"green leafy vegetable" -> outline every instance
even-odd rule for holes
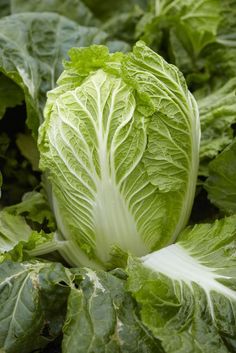
[[[0,254],[2,254],[11,250],[18,244],[19,240],[24,240],[27,241],[32,231],[30,227],[28,226],[23,217],[14,215],[10,213],[5,210],[4,210],[0,212]],[[21,239],[20,239],[19,234],[21,234]]]
[[[64,306],[68,292],[68,288],[59,285],[61,281],[70,281],[62,265],[58,264],[46,264],[38,262],[30,263],[21,263],[6,262],[0,265],[0,305],[1,309],[0,314],[0,347],[3,352],[12,353],[27,353],[39,348],[55,338],[59,334],[63,322]]]
[[[202,175],[208,175],[208,171],[206,167],[211,159],[212,159],[228,145],[232,142],[234,133],[232,125],[236,123],[236,78],[232,78],[222,87],[208,95],[199,99],[198,98],[198,103],[200,114],[202,137],[201,135],[200,158],[200,169],[199,173]]]
[[[60,244],[56,241],[55,226],[55,222],[44,195],[38,192],[25,194],[21,203],[9,207],[5,207],[0,213],[0,263],[6,259],[11,259],[15,261],[21,261],[37,255],[41,255],[57,249]]]
[[[46,92],[54,87],[59,76],[62,70],[62,60],[66,55],[68,50],[73,46],[87,46],[93,43],[104,43],[108,37],[106,33],[96,28],[79,26],[74,22],[59,15],[52,13],[23,13],[6,17],[0,20],[0,70],[7,76],[18,84],[24,91],[28,114],[28,124],[36,136],[39,125],[43,120],[43,110],[46,99]]]
[[[105,0],[0,0],[0,353],[232,353],[236,351],[236,96],[236,0],[122,0],[110,2]]]
[[[45,112],[47,118],[40,131],[39,147],[41,158],[40,167],[48,173],[53,187],[52,198],[54,211],[59,229],[67,243],[66,257],[69,263],[76,265],[80,263],[92,266],[98,266],[110,264],[112,247],[118,247],[124,251],[130,251],[137,255],[142,255],[173,241],[187,222],[194,195],[198,164],[199,130],[198,110],[194,99],[189,92],[181,75],[176,68],[168,64],[160,57],[140,42],[135,47],[132,54],[126,56],[119,54],[109,55],[106,47],[94,46],[88,49],[71,51],[72,61],[66,65],[70,70],[64,72],[60,80],[61,85],[49,94],[49,100]]]
[[[208,44],[214,41],[217,32],[217,28],[220,21],[220,2],[217,0],[209,0],[195,1],[191,0],[175,1],[166,0],[162,1],[158,0],[151,0],[149,3],[149,12],[145,13],[137,27],[137,32],[139,35],[143,33],[142,39],[157,50],[161,47],[161,43],[166,39],[165,32],[169,31],[169,45],[177,65],[184,69],[184,64],[193,66],[197,57],[203,48]]]
[[[129,289],[141,305],[142,320],[162,342],[164,349],[167,353],[204,352],[212,353],[217,352],[229,352],[228,348],[233,350],[236,345],[235,317],[236,309],[236,266],[235,251],[236,217],[232,216],[210,224],[200,224],[182,231],[177,243],[145,256],[141,259],[130,258],[128,269],[129,279]]]
[[[129,353],[144,352],[148,353],[152,352],[161,353],[162,351],[160,344],[143,325],[139,319],[136,312],[136,305],[132,298],[126,291],[124,286],[125,281],[111,274],[103,272],[95,272],[89,269],[82,269],[75,272],[76,277],[74,283],[76,286],[72,287],[68,301],[67,316],[63,330],[64,334],[62,349],[63,353],[96,353],[100,352],[115,353]],[[78,348],[78,341],[80,343]]]

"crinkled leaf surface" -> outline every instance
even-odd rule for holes
[[[36,136],[39,124],[43,122],[43,110],[46,99],[46,92],[53,88],[62,70],[62,59],[65,58],[69,49],[74,46],[87,46],[93,43],[104,43],[108,35],[97,28],[80,26],[74,22],[62,16],[52,13],[22,13],[7,17],[0,20],[0,70],[23,89],[27,106],[28,124]]]
[[[235,180],[236,176],[236,139],[232,143],[209,164],[209,176],[205,184],[205,187],[208,193],[208,196],[212,203],[222,210],[226,213],[236,213],[236,184]]]
[[[50,93],[46,112],[46,120],[41,129],[39,144],[41,156],[41,168],[48,171],[53,190],[54,211],[59,229],[71,247],[67,260],[73,264],[83,263],[94,266],[85,256],[91,257],[99,263],[108,263],[112,246],[118,246],[124,251],[130,251],[137,255],[142,255],[173,241],[187,221],[194,195],[198,162],[199,132],[198,110],[194,99],[187,89],[184,79],[175,67],[166,63],[163,59],[140,42],[136,46],[132,54],[126,55],[117,54],[109,55],[106,47],[98,46],[72,51],[73,59],[59,81],[61,85]]]
[[[68,288],[59,285],[60,281],[69,282],[69,278],[62,265],[58,264],[42,263],[37,262],[31,263],[15,263],[8,261],[0,265],[0,351],[8,353],[27,353],[39,348],[55,338],[60,332],[64,317],[64,310],[68,292]]]
[[[204,163],[204,159],[211,159],[217,155],[221,151],[233,140],[233,130],[231,126],[236,122],[236,79],[233,78],[224,85],[222,87],[203,98],[197,100],[199,108],[201,125],[201,135],[200,158]]]
[[[236,215],[217,221],[212,224],[199,224],[182,232],[177,243],[150,254],[141,259],[130,259],[128,268],[129,280],[129,289],[140,304],[142,320],[162,342],[164,348],[167,353],[195,353],[199,352],[218,353],[224,353],[233,352],[236,346],[236,260],[235,255],[236,245],[235,241],[236,231]]]
[[[27,241],[32,231],[30,227],[28,226],[23,217],[14,215],[10,213],[5,210],[1,211],[0,212],[0,255],[3,253],[13,249],[15,246],[20,240]]]
[[[236,45],[236,25],[235,21],[236,9],[236,4],[235,0],[225,0],[223,3],[222,11],[223,19],[220,24],[217,41],[227,47],[235,47]]]
[[[11,260],[17,262],[28,261],[36,257],[39,257],[51,253],[55,252],[60,246],[60,244],[57,240],[55,233],[46,233],[43,231],[31,231],[28,236],[25,240],[21,228],[17,234],[17,238],[9,238],[7,244],[3,239],[2,243],[2,247],[4,251],[0,253],[0,264],[7,260]],[[55,257],[55,253],[50,255],[53,261],[59,257]],[[8,250],[5,250],[6,246]],[[19,223],[17,217],[16,219]]]
[[[37,256],[56,250],[60,245],[56,240],[56,236],[53,232],[55,229],[55,222],[46,200],[43,194],[38,192],[30,192],[32,193],[25,194],[21,203],[7,207],[0,211],[0,263],[6,259],[11,259],[15,261],[22,261],[29,258],[29,256]],[[46,229],[47,233],[43,231]]]
[[[154,353],[163,352],[160,344],[142,324],[137,315],[137,309],[134,301],[125,289],[125,281],[109,273],[103,272],[95,272],[89,269],[76,270],[75,281],[76,287],[72,287],[68,301],[67,314],[64,329],[62,348],[63,353]]]
[[[220,4],[222,4],[221,13],[221,21],[218,28],[216,40],[216,43],[210,45],[206,53],[206,66],[209,73],[209,79],[214,82],[214,85],[219,88],[220,87],[233,77],[236,77],[236,64],[235,60],[236,52],[236,25],[235,21],[236,9],[236,4],[235,0],[225,0]]]
[[[155,36],[159,36],[158,32],[164,29],[168,30],[172,28],[176,35],[175,40],[179,41],[191,57],[198,54],[204,46],[215,39],[215,37],[220,19],[220,2],[217,0],[205,0],[197,1],[193,0],[175,1],[166,0],[162,1],[158,0],[153,0],[149,2],[149,12],[146,12],[140,22],[137,28],[137,33],[144,33],[143,37],[150,45],[156,41]],[[175,53],[175,47],[173,47],[175,55],[179,55],[178,51]]]
[[[42,224],[45,222],[50,230],[55,230],[55,223],[53,215],[51,211],[46,197],[43,191],[39,192],[33,191],[25,194],[22,199],[20,203],[4,208],[4,210],[13,215],[22,216],[29,222],[37,222],[38,224]]]

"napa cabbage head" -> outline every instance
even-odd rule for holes
[[[92,46],[88,48],[73,48],[70,52],[70,61],[65,63],[65,70],[59,80],[57,88],[49,92],[45,113],[45,121],[40,129],[39,146],[41,157],[40,165],[51,183],[51,200],[59,231],[60,240],[65,240],[65,246],[61,247],[61,252],[72,265],[82,265],[96,267],[107,267],[121,252],[130,252],[138,257],[172,243],[185,225],[189,216],[194,196],[198,165],[199,141],[200,137],[198,109],[195,100],[187,88],[184,78],[177,68],[169,64],[161,57],[139,41],[130,54],[116,53],[111,55],[105,46]]]

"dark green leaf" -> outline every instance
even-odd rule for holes
[[[24,13],[7,17],[0,20],[0,70],[7,76],[18,84],[24,92],[27,106],[27,117],[28,125],[33,131],[36,136],[40,124],[43,120],[43,110],[46,99],[46,92],[55,87],[56,82],[62,70],[62,59],[66,57],[68,49],[75,46],[87,46],[93,43],[102,43],[106,42],[107,34],[93,27],[85,27],[77,25],[76,23],[59,15],[52,13]]]
[[[6,110],[6,108],[11,107],[15,107],[16,105],[20,105],[23,101],[24,100],[24,96],[22,90],[12,81],[8,78],[2,74],[0,74],[0,119],[2,118]]]
[[[76,271],[75,287],[71,289],[68,304],[66,321],[64,326],[63,351],[65,353],[157,353],[162,351],[159,341],[154,339],[148,330],[144,328],[137,315],[137,309],[134,301],[126,291],[124,285],[124,281],[110,274],[101,271],[97,272],[88,269],[84,270]]]
[[[92,13],[86,5],[80,0],[67,0],[63,1],[59,0],[42,0],[38,1],[32,0],[11,0],[11,5],[12,13],[35,12],[54,12],[59,14],[65,16],[81,25],[88,26],[93,26],[99,24],[99,21],[94,17]]]
[[[218,156],[209,164],[209,176],[205,184],[205,187],[208,192],[208,196],[212,203],[226,213],[235,213],[236,211],[236,152],[236,138],[230,146],[229,146]]]
[[[61,264],[51,264],[35,262],[33,263],[14,263],[9,261],[0,265],[0,351],[8,353],[27,353],[39,348],[55,338],[60,332],[62,324],[65,304],[68,292],[68,288],[64,286],[60,286],[60,281],[69,282],[69,278]]]

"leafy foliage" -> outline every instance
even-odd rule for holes
[[[162,352],[159,341],[155,340],[142,324],[137,315],[137,311],[135,303],[131,296],[125,291],[125,274],[117,272],[113,274],[102,272],[95,272],[89,269],[75,270],[75,279],[74,283],[77,287],[72,287],[68,301],[67,316],[63,330],[64,336],[62,344],[62,348],[69,353],[96,352],[100,352],[104,351],[112,353],[133,352]],[[78,341],[81,343],[78,348]]]
[[[146,256],[140,260],[130,259],[128,268],[129,280],[129,288],[134,294],[136,299],[142,306],[142,320],[153,332],[156,337],[160,339],[166,352],[200,352],[204,351],[211,352],[228,352],[228,347],[235,348],[236,331],[235,333],[236,287],[235,245],[236,223],[236,216],[217,221],[213,224],[200,224],[190,229],[186,229],[180,235],[177,243]]]
[[[236,183],[236,0],[122,0],[113,2],[102,0],[0,0],[0,353],[232,353],[236,351],[236,261]]]
[[[230,214],[235,213],[236,209],[236,200],[235,179],[236,167],[235,163],[236,159],[236,140],[235,140],[209,164],[209,176],[205,184],[205,188],[207,189],[209,197],[213,204],[217,206],[226,213]]]

